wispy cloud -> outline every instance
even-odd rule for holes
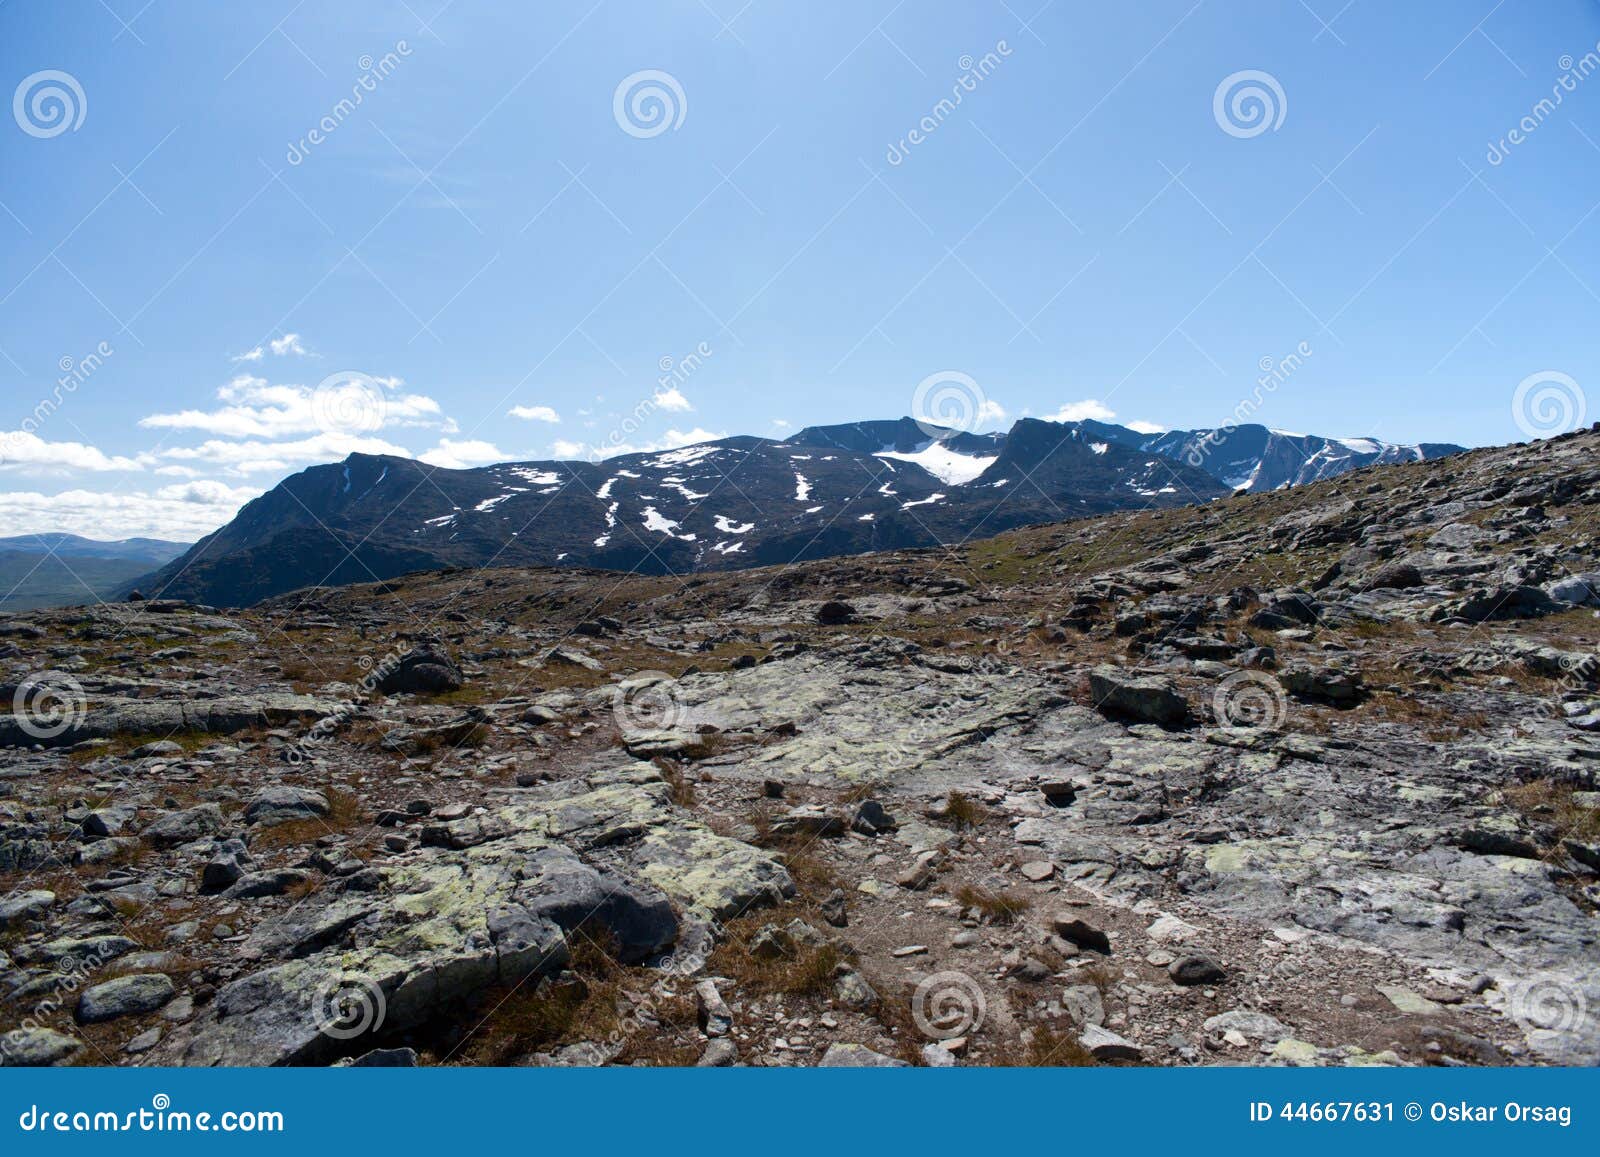
[[[76,442],[48,442],[27,430],[0,432],[0,470],[18,470],[31,473],[80,471],[97,472],[142,470],[148,459],[147,455],[138,459],[115,455],[108,455],[92,445]]]
[[[75,489],[49,495],[32,491],[0,492],[0,522],[13,534],[64,532],[104,539],[120,539],[134,533],[178,541],[194,541],[231,519],[245,503],[262,492],[253,487],[231,487],[216,481],[193,481],[140,492],[104,492]]]

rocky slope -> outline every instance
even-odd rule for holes
[[[153,602],[0,617],[1,695],[17,709],[0,730],[0,1055],[7,1063],[366,1064],[1600,1064],[1600,782],[1600,431],[1543,442],[1360,471],[1292,490],[1020,529],[958,549],[908,550],[685,578],[557,569],[462,570],[279,596],[245,612]]]

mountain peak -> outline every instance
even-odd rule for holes
[[[162,570],[138,580],[142,590],[232,606],[311,583],[366,581],[428,567],[499,565],[584,566],[662,574],[738,568],[907,547],[935,547],[1020,526],[1123,510],[1211,501],[1239,488],[1269,489],[1327,477],[1364,464],[1438,456],[1439,447],[1398,447],[1376,441],[1278,435],[1259,425],[1149,435],[1108,423],[1021,418],[1006,432],[970,433],[901,418],[807,427],[785,441],[746,435],[594,461],[525,461],[465,469],[440,469],[410,459],[359,453],[294,475],[245,506],[234,520]]]

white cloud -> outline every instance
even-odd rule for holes
[[[458,441],[443,437],[435,448],[420,455],[419,460],[425,463],[447,469],[466,469],[483,465],[507,461],[510,457],[491,443],[479,440]]]
[[[653,398],[654,405],[661,409],[672,411],[688,412],[693,410],[693,406],[683,394],[674,386],[658,391]]]
[[[1007,411],[997,402],[985,399],[980,405],[976,420],[977,426],[989,421],[1004,421],[1007,417]]]
[[[1091,419],[1108,422],[1115,418],[1115,412],[1100,401],[1093,399],[1086,399],[1079,401],[1066,403],[1054,414],[1045,415],[1045,420],[1060,422],[1073,422]]]
[[[1127,428],[1142,434],[1154,434],[1165,433],[1169,428],[1159,424],[1142,420],[1138,420],[1127,423]]]
[[[412,456],[406,448],[374,437],[329,433],[322,433],[311,437],[290,441],[233,441],[213,438],[197,446],[169,448],[161,452],[161,457],[172,460],[203,462],[224,467],[233,474],[241,475],[288,470],[292,464],[322,463],[340,460],[352,453],[381,454],[407,457]]]
[[[512,408],[509,412],[510,416],[526,420],[557,423],[561,421],[559,414],[552,408],[548,406],[523,406],[519,405]]]
[[[127,457],[107,455],[94,446],[75,442],[47,442],[27,430],[0,432],[0,469],[14,469],[30,473],[68,471],[72,470],[98,472],[123,470],[134,471],[143,469],[145,462]]]
[[[193,409],[149,415],[139,420],[140,427],[197,430],[227,438],[278,438],[324,431],[327,424],[345,420],[377,430],[390,427],[437,427],[445,423],[439,403],[430,397],[413,394],[379,393],[344,380],[320,395],[315,388],[302,385],[274,385],[259,377],[241,374],[217,390],[218,399],[228,404],[212,410]],[[399,384],[399,379],[372,379],[391,389]]]
[[[783,419],[774,419],[771,424],[774,428],[781,429],[787,429],[791,427],[790,421]]]
[[[302,356],[310,356],[309,352],[304,346],[298,333],[286,333],[282,337],[268,341],[271,353],[276,356],[285,356],[291,354]],[[267,349],[259,345],[231,359],[236,362],[248,362],[253,363],[262,361]]]
[[[231,487],[218,482],[199,481],[172,485],[145,492],[102,492],[79,489],[48,495],[36,492],[0,492],[0,522],[13,534],[68,532],[101,539],[117,539],[139,536],[191,542],[229,521],[243,504],[262,492],[251,487]]]

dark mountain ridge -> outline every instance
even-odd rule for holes
[[[233,521],[135,585],[144,593],[219,605],[244,605],[299,587],[379,580],[445,566],[574,566],[662,575],[734,569],[893,549],[948,545],[1022,526],[1124,510],[1208,502],[1235,488],[1212,468],[1212,458],[1236,472],[1250,446],[1260,450],[1251,485],[1282,476],[1282,485],[1328,476],[1371,462],[1436,456],[1435,449],[1287,436],[1257,427],[1151,435],[1103,423],[1021,419],[1005,433],[968,434],[901,419],[805,428],[787,441],[739,436],[658,452],[629,454],[599,462],[531,461],[452,471],[399,457],[359,455],[302,471],[245,506]],[[1296,469],[1286,455],[1307,454]]]

